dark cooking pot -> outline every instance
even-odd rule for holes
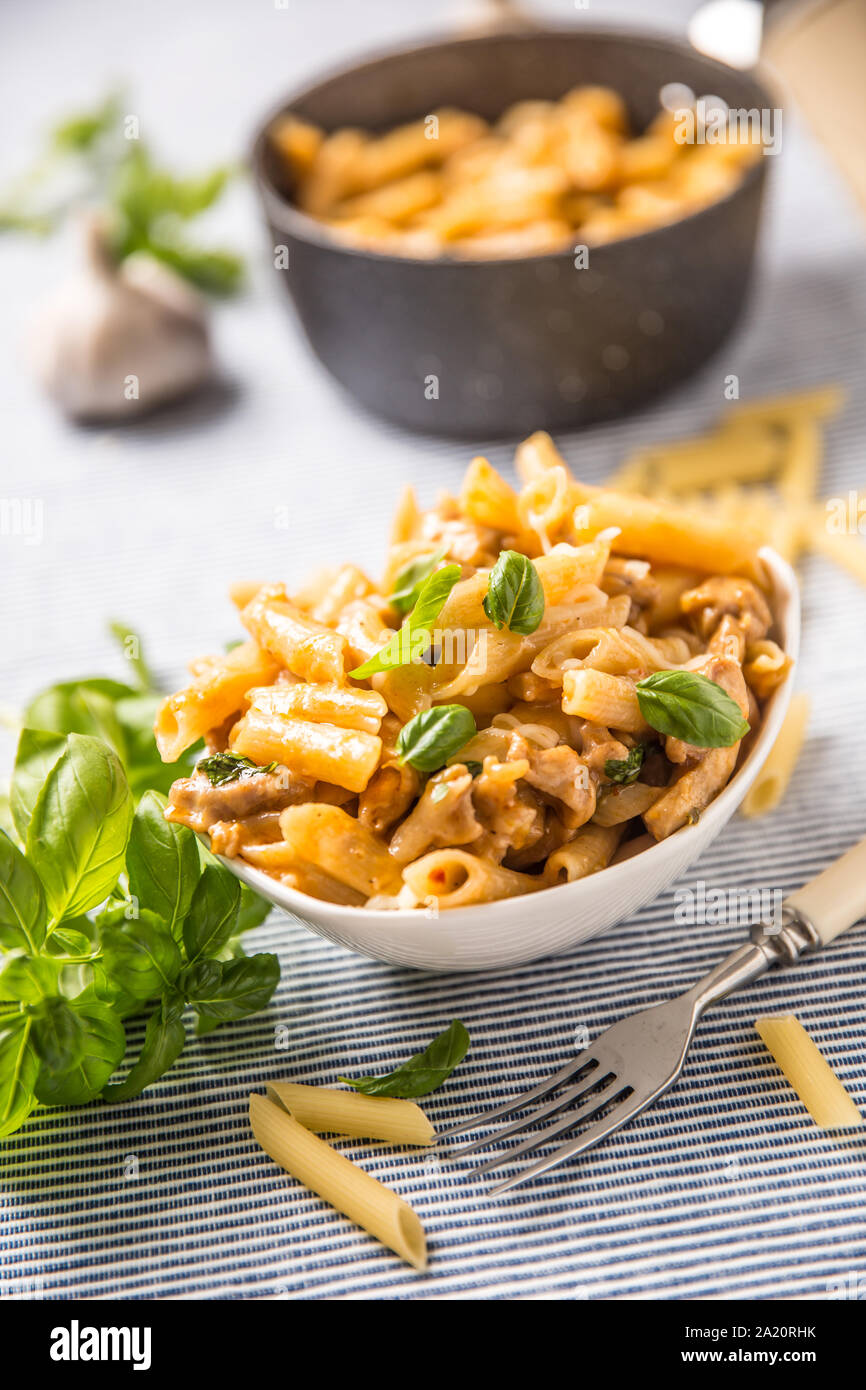
[[[451,435],[492,436],[577,426],[618,415],[683,380],[708,358],[731,330],[743,305],[752,266],[767,160],[756,161],[737,188],[721,200],[672,224],[590,249],[589,268],[577,270],[572,251],[503,260],[472,261],[416,260],[335,245],[325,228],[292,205],[286,177],[265,136],[276,111],[259,132],[254,149],[254,168],[274,244],[289,247],[288,269],[279,271],[314,351],[338,381],[369,408],[407,427]],[[771,98],[753,77],[708,59],[686,45],[654,37],[570,30],[495,35],[431,44],[393,53],[340,72],[288,98],[280,107],[330,129],[346,125],[381,129],[425,115],[439,106],[459,106],[493,119],[512,103],[529,98],[558,98],[579,83],[610,85],[626,99],[634,130],[643,130],[658,109],[659,91],[666,83],[683,82],[700,95],[716,95],[735,108],[767,108]]]

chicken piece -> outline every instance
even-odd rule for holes
[[[375,833],[384,835],[394,824],[404,816],[419,795],[421,783],[417,772],[411,765],[400,762],[395,758],[380,766],[360,796],[358,817],[361,824]]]
[[[469,844],[478,839],[483,828],[476,818],[472,798],[472,776],[463,764],[456,764],[442,770],[429,780],[417,805],[394,833],[389,844],[389,852],[397,863],[404,864],[415,860],[434,848]]]
[[[575,750],[563,743],[549,749],[530,750],[530,766],[525,776],[526,783],[540,791],[543,796],[552,798],[566,808],[560,813],[569,829],[576,829],[590,819],[595,811],[597,796],[597,784],[586,763]]]
[[[283,766],[272,772],[257,772],[252,775],[242,775],[233,781],[214,786],[204,772],[197,772],[191,777],[175,780],[170,790],[166,819],[187,825],[197,832],[207,832],[218,822],[244,821],[267,812],[280,811],[288,806],[309,799],[313,784],[292,774]]]
[[[708,642],[713,636],[726,616],[736,620],[745,640],[751,642],[759,640],[766,635],[772,623],[772,616],[766,600],[753,582],[736,576],[715,576],[683,594],[680,600],[681,611],[689,617],[696,631]]]

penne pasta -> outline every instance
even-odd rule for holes
[[[714,492],[713,516],[577,482],[547,435],[539,432],[519,446],[516,463],[524,485],[517,491],[481,456],[471,462],[458,497],[445,492],[426,510],[408,489],[399,506],[380,589],[352,563],[328,569],[291,596],[282,585],[243,585],[236,595],[252,642],[196,664],[192,684],[165,702],[156,727],[162,751],[172,753],[205,734],[213,754],[173,787],[167,816],[210,835],[214,852],[241,858],[294,890],[342,906],[436,911],[496,901],[578,879],[692,823],[734,774],[740,745],[714,746],[718,729],[735,739],[739,726],[721,704],[704,746],[693,677],[712,682],[757,730],[763,705],[790,675],[790,660],[775,639],[756,533],[741,526],[742,488]],[[725,434],[724,449],[749,455],[740,474],[760,471],[794,427],[757,419]],[[338,203],[365,195],[348,155],[363,163],[377,142],[323,138],[317,177],[348,181]],[[695,449],[685,443],[639,462],[643,474],[667,470],[671,487],[690,486],[722,448]],[[797,725],[791,723],[746,804],[747,815],[774,804],[790,771]],[[547,106],[533,103],[514,115],[514,139],[539,152],[560,128]],[[592,140],[583,155],[575,144],[567,155],[584,178],[602,177],[608,142]],[[414,148],[418,130],[378,149],[389,160]],[[587,118],[582,105],[568,101],[569,140]],[[448,168],[425,164],[394,177],[395,184],[432,170],[447,182]],[[753,513],[767,528],[775,523],[769,500]],[[390,644],[399,621],[409,641]],[[798,464],[801,488],[810,453]],[[368,677],[351,674],[370,661]]]
[[[328,627],[309,618],[287,601],[278,589],[264,587],[245,607],[241,616],[244,624],[262,648],[280,659],[291,672],[305,680],[331,682],[341,681],[345,674],[344,661],[345,639]]]
[[[353,792],[363,792],[378,763],[382,748],[381,739],[374,735],[324,722],[310,722],[260,708],[251,708],[233,728],[231,738],[231,750],[261,766],[273,761],[292,768],[302,777],[334,783]]]
[[[395,1193],[359,1168],[306,1128],[273,1101],[253,1093],[250,1097],[250,1121],[254,1137],[270,1158],[310,1190],[420,1271],[427,1266],[426,1241],[421,1222],[411,1207]]]
[[[248,690],[274,679],[278,670],[277,662],[253,642],[245,642],[222,657],[210,659],[192,683],[163,701],[157,713],[154,731],[160,755],[166,763],[176,761],[185,750],[244,708]]]
[[[426,1146],[434,1141],[435,1129],[421,1108],[411,1100],[367,1095],[354,1091],[332,1089],[286,1082],[270,1082],[266,1089],[268,1099],[279,1105],[308,1130],[393,1143]]]
[[[540,881],[526,874],[515,872],[476,857],[457,848],[433,851],[405,867],[403,871],[404,880],[420,903],[437,902],[440,908],[466,906],[475,903],[492,901],[534,891],[544,886]]]
[[[763,1017],[756,1020],[755,1028],[771,1055],[818,1126],[825,1129],[861,1127],[864,1123],[863,1115],[810,1036],[797,1019],[790,1016]]]
[[[378,693],[344,685],[298,683],[254,688],[247,694],[253,711],[322,723],[328,723],[370,734],[377,734],[387,710],[387,703]]]

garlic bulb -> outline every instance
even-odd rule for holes
[[[196,388],[211,372],[212,364],[205,306],[200,297],[177,274],[149,256],[137,255],[117,266],[109,252],[103,223],[95,216],[85,223],[85,265],[43,304],[31,329],[30,356],[33,369],[47,391],[71,417],[84,420],[117,420],[145,413]]]

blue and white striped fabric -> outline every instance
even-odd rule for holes
[[[275,1078],[328,1083],[340,1072],[390,1068],[458,1016],[472,1035],[470,1056],[426,1108],[443,1125],[528,1086],[573,1055],[576,1039],[688,986],[745,936],[744,923],[676,925],[677,890],[791,890],[866,833],[866,759],[863,639],[866,593],[844,573],[817,559],[804,566],[805,632],[799,684],[814,696],[808,745],[783,808],[766,822],[735,821],[685,880],[647,910],[569,955],[499,974],[423,976],[354,957],[274,914],[250,944],[280,953],[283,978],[269,1012],[191,1042],[170,1075],[129,1105],[42,1112],[0,1147],[0,1297],[228,1298],[752,1298],[862,1296],[866,1283],[866,1139],[822,1134],[807,1116],[753,1032],[759,1013],[796,1012],[863,1108],[866,1104],[866,929],[854,930],[825,952],[731,997],[706,1016],[677,1089],[601,1148],[494,1202],[465,1176],[470,1163],[342,1141],[339,1146],[415,1205],[429,1233],[431,1269],[419,1276],[280,1172],[253,1144],[246,1115],[248,1092]],[[18,548],[3,570],[15,663],[4,698],[18,700],[49,680],[113,668],[103,618],[118,615],[141,627],[169,682],[178,679],[183,661],[232,635],[227,582],[246,574],[296,579],[314,563],[350,556],[375,566],[390,502],[400,481],[453,488],[470,450],[390,431],[339,398],[307,355],[264,282],[219,322],[221,353],[243,383],[233,408],[187,429],[156,421],[121,436],[69,432],[40,404],[5,343],[0,394],[13,490],[44,498],[46,544]],[[825,493],[864,486],[866,272],[857,217],[813,146],[788,129],[749,322],[695,381],[639,418],[562,441],[578,474],[598,480],[635,445],[703,429],[721,411],[724,376],[738,373],[744,398],[836,379],[851,386],[849,409],[829,430]],[[192,125],[206,161],[255,118],[265,98],[324,61],[339,29],[346,51],[408,29],[405,3],[304,5],[273,15],[215,0],[165,10],[178,42],[161,44],[163,0],[156,0],[131,43],[114,6],[95,0],[109,61],[138,79],[144,109],[159,70],[164,142]],[[54,4],[42,88],[71,96],[74,12]],[[22,322],[44,252],[19,245],[0,270],[10,323]],[[210,71],[237,74],[240,109],[227,115],[221,91],[202,89],[194,112],[186,99],[189,72],[201,69],[200,32],[208,32]],[[37,44],[35,17],[22,6],[9,23],[10,76]],[[39,120],[30,89],[12,80],[1,100]],[[593,23],[604,23],[616,6],[593,5]],[[251,207],[241,207],[237,227],[253,227]],[[495,448],[491,461],[508,468],[508,450]],[[288,503],[290,529],[273,518]],[[90,57],[81,71],[98,81]]]

